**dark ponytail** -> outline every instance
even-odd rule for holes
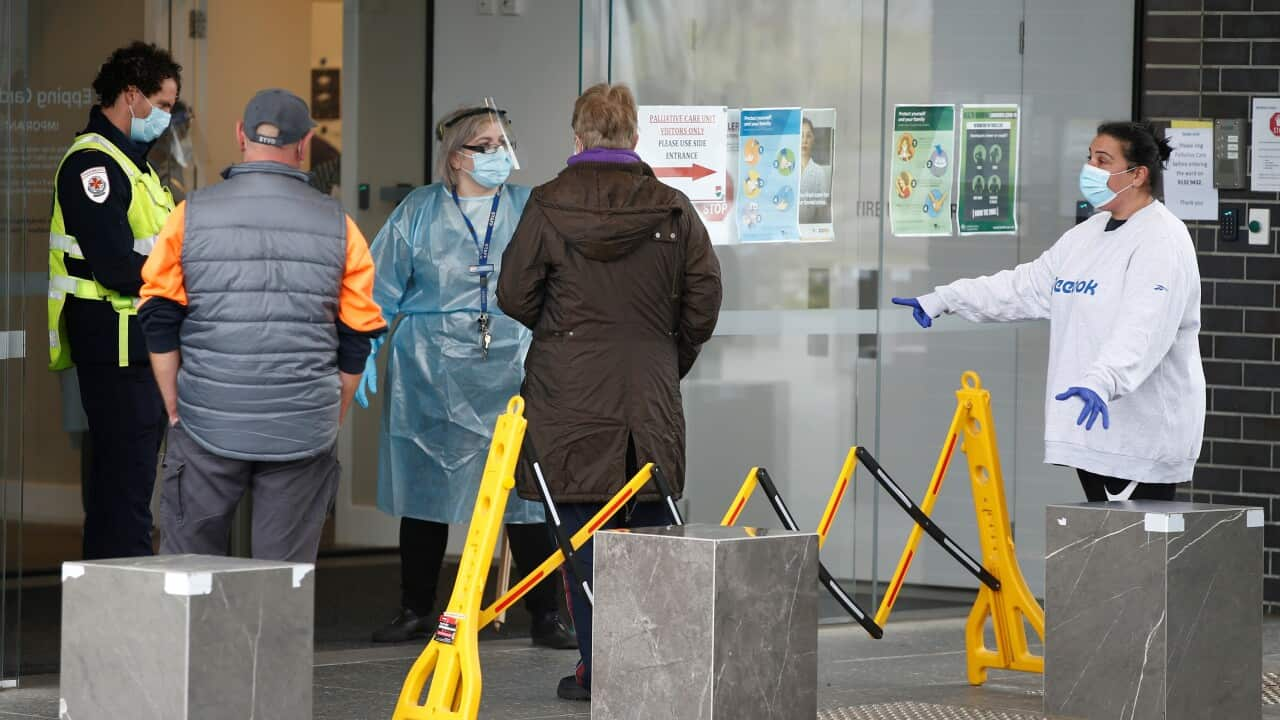
[[[1126,161],[1131,166],[1142,166],[1148,168],[1149,178],[1149,188],[1152,195],[1159,198],[1162,194],[1162,172],[1172,152],[1172,148],[1167,139],[1159,137],[1154,126],[1149,123],[1121,122],[1105,122],[1098,127],[1097,134],[1110,136],[1121,143]]]

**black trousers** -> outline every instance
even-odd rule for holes
[[[102,364],[77,365],[80,394],[89,425],[90,466],[83,495],[85,516],[83,539],[83,558],[94,559],[151,555],[153,522],[150,506],[155,479],[158,453],[166,422],[162,399],[149,366],[120,367]]]
[[[402,517],[400,527],[400,545],[402,588],[402,606],[422,616],[430,616],[436,609],[438,581],[448,542],[449,524]],[[505,524],[511,548],[517,579],[529,573],[556,550],[546,523]],[[525,607],[535,620],[557,611],[556,593],[561,583],[559,573],[553,573],[531,589],[524,599]]]
[[[1078,476],[1087,500],[1091,502],[1102,502],[1108,500],[1108,491],[1112,496],[1121,495],[1133,481],[1095,474],[1081,469],[1077,469]],[[1174,483],[1145,483],[1137,482],[1127,500],[1154,500],[1173,501],[1179,485]]]

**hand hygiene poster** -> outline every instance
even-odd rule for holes
[[[895,105],[890,168],[890,218],[892,235],[901,236],[949,236],[953,234],[952,207],[954,132],[954,107],[950,105]]]
[[[740,195],[737,205],[738,233],[740,243],[794,241],[800,240],[798,207],[800,184],[801,108],[781,108],[777,109],[742,109],[740,124],[740,149],[738,157]]]
[[[1013,234],[1017,232],[1016,209],[1017,165],[1019,110],[1017,105],[965,105],[961,112],[961,139],[958,196],[959,231],[961,235],[980,234]]]
[[[831,108],[821,109],[804,109],[802,115],[800,155],[799,212],[799,230],[802,241],[831,241],[833,237],[832,208],[832,179],[834,166],[836,110]]]

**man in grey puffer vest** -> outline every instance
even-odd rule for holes
[[[372,295],[374,271],[366,240],[337,202],[313,189],[302,167],[314,126],[304,101],[285,90],[264,90],[252,98],[237,131],[244,161],[225,170],[223,182],[195,192],[171,214],[144,269],[139,315],[170,424],[163,469],[161,509],[162,553],[226,554],[232,513],[245,491],[253,490],[252,551],[254,558],[314,563],[325,518],[335,496],[340,472],[335,453],[336,435],[362,374],[371,339],[387,329]]]

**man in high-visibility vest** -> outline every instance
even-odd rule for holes
[[[146,159],[147,151],[168,125],[169,115],[178,98],[181,68],[167,51],[137,41],[114,52],[101,67],[92,85],[100,103],[91,109],[87,125],[68,149],[57,171],[50,232],[48,305],[50,369],[61,370],[76,366],[82,403],[88,419],[91,465],[84,494],[85,518],[83,549],[85,559],[152,554],[152,519],[150,508],[158,451],[166,423],[163,403],[149,366],[148,352],[136,317],[143,265],[174,204]]]

